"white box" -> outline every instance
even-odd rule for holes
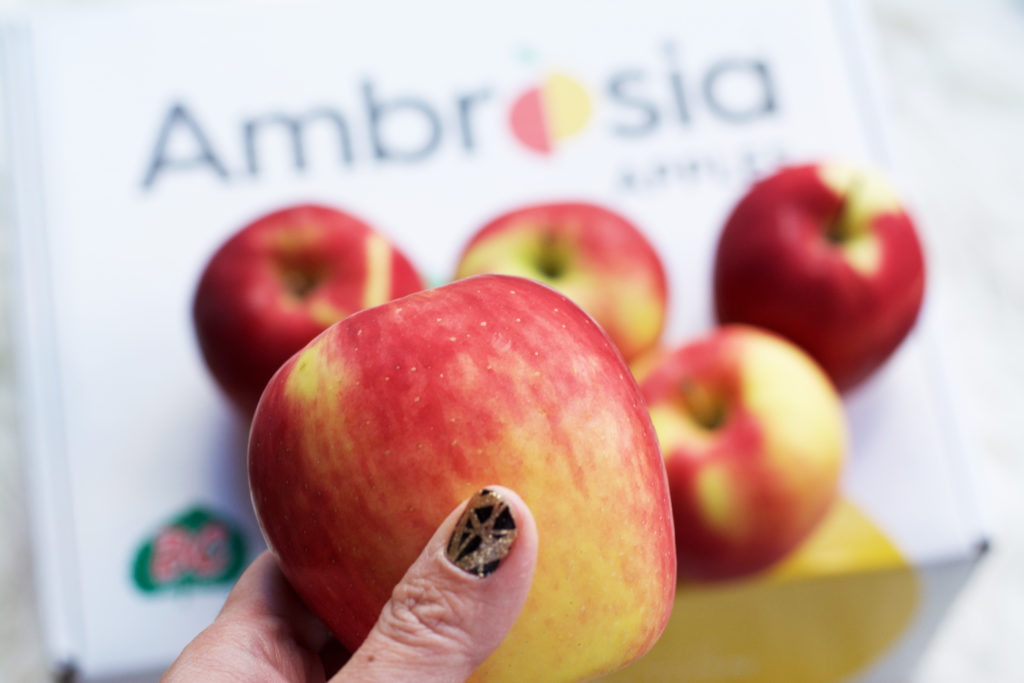
[[[260,213],[307,200],[349,209],[383,229],[436,284],[451,278],[459,250],[478,225],[508,207],[546,199],[587,198],[620,209],[642,226],[666,262],[672,299],[666,342],[675,343],[712,325],[708,287],[712,249],[724,217],[751,179],[786,161],[831,158],[891,168],[860,8],[856,2],[800,0],[699,3],[526,0],[504,8],[451,0],[417,4],[388,1],[352,6],[308,3],[64,10],[9,16],[2,33],[4,99],[10,157],[17,356],[42,603],[51,657],[89,680],[161,670],[215,614],[227,592],[228,581],[148,591],[133,571],[140,552],[166,525],[188,513],[209,513],[226,523],[247,560],[262,547],[244,479],[245,430],[212,384],[195,345],[189,314],[192,292],[205,260],[227,235]],[[978,555],[984,537],[926,316],[886,369],[846,401],[855,442],[842,487],[846,498],[870,516],[919,573],[920,600],[896,639],[860,670],[857,680],[886,680],[909,667]],[[515,99],[557,72],[586,90],[591,106],[582,130],[540,152],[524,143],[508,115]],[[712,680],[722,666],[758,675],[757,657],[736,663],[711,652],[703,654],[693,680]]]

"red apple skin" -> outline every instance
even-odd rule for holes
[[[664,468],[651,422],[635,381],[609,339],[591,318],[558,292],[521,278],[485,274],[356,313],[327,330],[281,368],[266,388],[251,426],[249,473],[253,503],[266,539],[292,586],[349,651],[359,647],[400,578],[448,512],[483,485],[500,483],[518,492],[535,515],[541,544],[531,592],[511,634],[474,675],[475,680],[577,680],[613,670],[644,654],[658,638],[672,608],[676,576],[670,505]]]
[[[924,296],[925,266],[921,245],[912,221],[892,195],[882,203],[863,198],[857,184],[865,177],[874,185],[880,181],[870,171],[860,176],[840,171],[848,180],[828,183],[829,170],[840,167],[825,165],[790,166],[755,184],[734,209],[721,234],[716,253],[713,280],[715,309],[719,323],[742,323],[773,330],[800,345],[820,363],[840,390],[846,391],[866,379],[890,357],[915,324]],[[846,249],[829,238],[830,225],[856,214],[858,224],[847,227],[859,237],[859,248],[874,251],[869,264],[859,268]]]
[[[796,548],[826,514],[835,499],[845,448],[845,425],[839,395],[816,363],[796,346],[771,333],[743,326],[727,326],[665,353],[641,378],[640,386],[651,411],[664,455],[672,500],[680,579],[695,581],[714,581],[747,576],[769,567]]]
[[[654,248],[640,230],[626,218],[605,207],[586,202],[564,202],[532,205],[510,211],[492,220],[474,234],[462,252],[456,272],[457,278],[486,273],[501,273],[534,279],[563,293],[592,316],[606,331],[628,361],[651,348],[658,342],[664,327],[667,305],[667,281],[661,261]]]
[[[213,254],[200,279],[193,301],[193,322],[204,359],[219,386],[243,414],[250,417],[268,380],[282,363],[330,325],[354,312],[423,289],[422,280],[406,257],[367,224],[349,214],[324,206],[300,205],[269,213],[236,232]]]

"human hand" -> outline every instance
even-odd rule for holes
[[[327,653],[338,650],[325,626],[301,603],[268,551],[257,558],[239,579],[212,625],[196,636],[162,678],[163,683],[251,681],[320,682],[343,683],[347,681],[461,681],[468,677],[504,639],[520,612],[530,588],[537,555],[537,532],[532,514],[518,495],[506,488],[491,485],[460,506],[446,518],[396,588],[366,640],[336,674]]]

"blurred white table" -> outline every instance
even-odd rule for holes
[[[995,543],[993,549],[956,603],[914,678],[914,683],[1024,682],[1024,677],[1024,539],[1024,442],[1019,427],[1024,404],[1024,213],[1017,204],[1024,196],[1024,0],[871,0],[897,162],[913,182],[912,203],[924,233],[930,260],[933,315],[949,360],[963,418],[974,445]],[[47,674],[31,580],[28,524],[17,445],[16,406],[13,395],[6,277],[0,278],[0,682],[46,680]],[[9,252],[0,230],[0,264]],[[0,8],[17,4],[11,0],[0,0]]]
[[[1024,450],[1020,414],[1024,406],[1024,226],[1017,203],[1024,192],[1024,2],[1017,0],[965,2],[902,0],[876,0],[872,3],[887,86],[885,94],[892,119],[897,161],[914,183],[916,212],[928,242],[936,320],[959,393],[958,402],[974,445],[994,540],[993,549],[958,600],[917,673],[916,683],[979,681],[998,683],[1024,680],[1024,520]]]

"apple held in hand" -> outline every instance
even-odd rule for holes
[[[840,471],[844,456],[845,424],[839,397],[826,376],[808,355],[792,344],[772,334],[744,326],[729,326],[667,353],[639,379],[664,453],[672,500],[680,578],[706,580],[737,577],[764,569],[794,549],[825,515],[836,496]]]
[[[818,360],[840,390],[846,390],[869,376],[890,356],[913,327],[922,302],[926,276],[922,250],[912,222],[885,181],[875,173],[839,165],[828,164],[788,167],[757,183],[733,210],[719,240],[714,269],[714,301],[720,323],[743,323],[771,329],[800,345]]]
[[[219,385],[242,412],[251,415],[268,380],[285,361],[328,326],[354,312],[421,289],[422,281],[407,259],[384,238],[363,222],[343,212],[322,206],[300,205],[265,215],[233,235],[216,252],[207,265],[195,293],[193,309],[194,324],[204,359]]]
[[[480,680],[575,680],[613,670],[642,655],[656,641],[671,611],[676,575],[670,504],[657,438],[637,385],[609,339],[590,317],[557,292],[522,278],[484,274],[354,314],[329,329],[283,365],[267,387],[254,416],[250,438],[249,471],[253,502],[265,537],[298,595],[323,619],[344,646],[353,651],[365,637],[396,584],[451,508],[483,485],[502,484],[518,492],[534,513],[540,541],[538,561],[529,598],[510,635],[474,675]]]
[[[479,230],[464,249],[456,273],[457,278],[486,273],[501,273],[534,279],[563,293],[592,316],[606,331],[627,360],[654,346],[661,334],[666,314],[667,284],[662,264],[654,249],[640,231],[625,218],[603,207],[585,203],[552,203],[525,207],[502,215]]]

